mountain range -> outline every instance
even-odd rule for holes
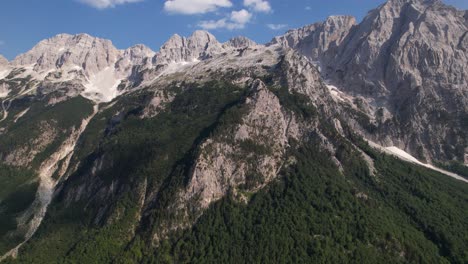
[[[289,31],[263,45],[241,36],[222,44],[208,31],[196,31],[189,37],[174,35],[156,52],[141,44],[120,51],[110,41],[85,34],[61,34],[40,42],[29,51],[9,61],[0,56],[0,184],[0,253],[5,263],[143,263],[255,262],[466,263],[468,259],[467,243],[468,158],[468,11],[461,11],[436,0],[390,0],[368,13],[360,23],[350,16],[331,16],[324,21]]]

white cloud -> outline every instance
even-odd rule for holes
[[[167,0],[164,4],[164,10],[171,13],[186,14],[186,15],[201,14],[215,11],[219,8],[225,8],[232,7],[232,2],[229,0]]]
[[[2,40],[0,40],[0,46],[2,46],[6,44],[6,42]]]
[[[251,13],[244,9],[238,11],[232,11],[228,17],[217,20],[213,20],[201,21],[198,26],[206,30],[220,29],[224,28],[230,30],[241,29],[245,28],[246,24],[250,22],[252,15]]]
[[[283,24],[267,24],[267,27],[273,30],[280,30],[284,29],[289,25]]]
[[[80,2],[91,6],[98,9],[104,9],[114,7],[118,5],[129,3],[132,3],[141,2],[145,0],[77,0]]]
[[[305,10],[309,11],[313,9],[309,6],[306,6]]]
[[[227,27],[227,19],[223,18],[225,19],[215,20],[210,20],[202,21],[197,25],[200,27],[206,30],[210,30],[214,29],[225,28]]]
[[[254,11],[259,12],[263,12],[267,13],[271,11],[272,10],[271,6],[269,2],[265,0],[244,0],[244,6],[252,8]]]
[[[239,11],[233,11],[231,14],[231,20],[236,23],[240,24],[244,24],[248,23],[251,19],[252,18],[252,14],[247,11],[248,10],[243,9]]]

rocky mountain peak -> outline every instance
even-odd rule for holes
[[[87,74],[92,74],[100,71],[114,64],[120,55],[120,51],[115,48],[110,40],[102,39],[85,34],[72,35],[68,34],[60,34],[53,37],[42,41],[29,51],[16,57],[12,64],[16,66],[33,66],[34,70],[38,72],[62,68],[68,66],[72,67],[75,66],[82,67]]]
[[[206,44],[207,43],[217,43],[217,41],[216,37],[207,31],[201,30],[197,30],[192,33],[192,34],[188,39],[193,42],[196,43]]]
[[[1,55],[0,56],[0,69],[6,67],[9,63],[9,62],[6,58]]]
[[[225,45],[235,48],[244,48],[253,46],[258,45],[257,43],[246,37],[242,36],[238,36],[238,37],[231,38],[228,42],[225,43]]]
[[[171,63],[188,62],[205,59],[211,57],[216,54],[222,53],[225,50],[212,34],[206,31],[196,30],[189,38],[182,37],[176,34],[171,37],[161,48],[156,57],[156,64],[162,65]]]
[[[350,16],[331,16],[323,22],[316,23],[297,29],[288,31],[285,35],[275,37],[268,45],[278,44],[284,47],[294,49],[314,61],[319,61],[323,53],[331,47],[337,47],[343,41],[350,31],[352,27],[356,25],[356,21],[354,17]]]
[[[166,49],[179,47],[183,47],[185,44],[185,38],[177,34],[174,34],[165,42],[161,48],[162,49]]]
[[[128,59],[134,63],[138,64],[139,63],[144,59],[155,56],[156,53],[148,47],[144,45],[140,44],[139,44],[126,49],[123,53],[123,57]]]
[[[132,73],[132,69],[136,66],[144,66],[151,67],[152,59],[156,53],[148,47],[142,44],[138,44],[127,49],[123,51],[121,56],[117,62],[115,66],[118,71],[124,74],[125,77]]]

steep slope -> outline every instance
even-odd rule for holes
[[[1,55],[0,56],[0,70],[4,70],[5,69],[9,66],[9,62],[6,58]]]
[[[454,103],[446,114],[449,124],[433,118],[445,116],[436,111],[449,106],[432,100],[436,95],[447,100],[465,100],[466,86],[456,86],[454,75],[444,72],[449,66],[427,66],[437,58],[400,43],[403,35],[415,45],[425,43],[434,49],[442,41],[442,52],[462,84],[465,79],[463,62],[464,37],[455,47],[452,40],[434,36],[441,32],[455,39],[466,24],[459,24],[464,14],[434,1],[400,1],[392,0],[373,11],[358,26],[352,17],[341,16],[287,33],[264,47],[240,36],[222,44],[208,32],[196,31],[189,37],[173,36],[157,53],[142,45],[119,51],[108,41],[86,35],[60,35],[44,41],[6,66],[9,72],[0,82],[6,95],[1,98],[3,117],[0,121],[0,185],[7,186],[0,191],[0,254],[7,253],[5,263],[106,263],[289,262],[293,262],[432,263],[464,263],[468,261],[465,221],[467,217],[467,185],[436,171],[398,159],[381,151],[390,149],[402,154],[396,146],[422,158],[446,160],[461,157],[458,149],[466,147],[463,130],[466,107]],[[401,80],[412,74],[421,78],[417,94],[408,94],[414,87]],[[405,29],[418,21],[421,26],[417,41]],[[368,144],[369,139],[391,148]],[[385,68],[385,74],[375,73],[380,66]]]
[[[191,62],[212,57],[215,54],[220,54],[223,50],[222,46],[213,35],[205,31],[196,31],[188,38],[182,37],[178,35],[175,35],[168,40],[161,48],[161,49],[155,57],[156,64],[163,64],[187,62]]]
[[[131,78],[137,68],[150,64],[155,53],[143,45],[138,45],[125,50],[118,50],[113,46],[111,41],[97,38],[84,34],[75,35],[61,34],[52,38],[42,41],[26,53],[20,55],[10,63],[15,68],[8,77],[11,81],[29,78],[27,83],[36,82],[28,92],[35,92],[37,87],[43,93],[50,93],[62,90],[61,96],[57,100],[62,101],[80,94],[85,97],[96,102],[108,102],[132,86],[133,82]],[[9,87],[10,91],[15,89],[19,90],[24,87]],[[16,95],[20,95],[11,91]]]
[[[9,61],[1,55],[0,56],[0,79],[1,79],[5,77],[9,74],[10,70],[9,70],[10,68]],[[0,90],[0,97],[3,97],[5,93],[5,92]]]
[[[396,146],[423,160],[453,160],[464,161],[468,140],[466,123],[467,113],[467,77],[466,32],[468,31],[465,12],[445,5],[440,1],[410,0],[391,0],[369,13],[359,25],[354,26],[350,23],[334,23],[339,27],[333,31],[324,31],[339,33],[334,45],[327,47],[327,41],[317,42],[324,33],[323,27],[330,19],[323,23],[292,31],[272,41],[297,50],[319,64],[325,79],[359,102],[355,105],[368,116],[368,124],[359,128],[365,136],[386,146]],[[353,21],[343,18],[338,21]],[[366,129],[370,124],[373,129]]]
[[[248,38],[242,36],[238,36],[231,39],[227,42],[223,44],[226,46],[229,46],[233,48],[246,48],[258,45],[257,43]]]
[[[340,45],[347,36],[350,31],[356,24],[355,18],[350,16],[330,16],[326,21],[320,22],[297,29],[288,31],[285,35],[276,37],[268,44],[270,45],[279,44],[286,48],[291,48],[306,56],[315,62],[319,62],[323,60],[324,54],[327,50],[331,53]]]

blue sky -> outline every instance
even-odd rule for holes
[[[141,43],[156,51],[174,33],[187,36],[194,30],[202,28],[208,29],[222,42],[234,36],[243,35],[261,43],[269,41],[273,36],[281,34],[289,28],[294,28],[324,20],[327,16],[343,14],[356,16],[359,20],[371,9],[384,2],[383,0],[195,0],[0,0],[0,53],[10,59],[28,50],[41,40],[62,33],[84,33],[112,40],[117,47],[122,49]],[[468,9],[468,0],[446,0],[444,1],[461,9]]]

